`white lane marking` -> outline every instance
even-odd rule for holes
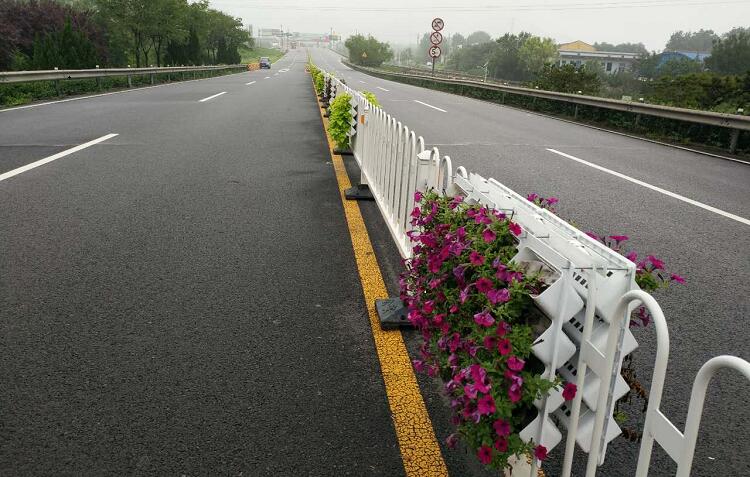
[[[418,100],[414,100],[414,102],[418,103],[433,109],[446,113],[447,111],[445,110],[434,106],[423,102]]]
[[[256,81],[253,81],[246,83],[246,85],[251,85],[256,83]]]
[[[389,90],[378,86],[376,86],[376,88],[386,92],[389,92]]]
[[[361,80],[358,81],[363,84],[367,84],[365,81]]]
[[[278,76],[279,73],[275,73],[274,76]]]
[[[220,96],[226,94],[226,92],[220,92],[220,93],[202,99],[198,101],[200,102],[205,102]]]
[[[733,220],[737,221],[746,225],[750,225],[750,220],[697,201],[653,185],[612,170],[603,167],[551,148],[547,148],[548,151],[569,159],[623,179],[655,191],[709,211]]]
[[[89,147],[119,135],[115,133],[111,133],[96,139],[88,142],[34,162],[23,166],[2,174],[0,174],[0,181],[2,181],[22,173],[46,164]]]
[[[286,68],[279,70],[279,73],[284,73],[289,71],[289,68]]]
[[[267,76],[263,79],[269,79],[272,77],[269,76]]]

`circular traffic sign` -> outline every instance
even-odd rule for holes
[[[429,50],[429,56],[432,58],[437,58],[441,56],[441,49],[439,46],[433,45]]]
[[[444,27],[444,21],[440,18],[434,18],[432,22],[432,27],[434,31],[441,31]]]
[[[443,42],[443,37],[441,33],[437,31],[434,31],[430,36],[430,42],[434,45],[438,45]]]

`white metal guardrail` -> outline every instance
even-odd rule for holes
[[[0,84],[40,81],[62,80],[96,78],[116,76],[125,76],[152,75],[170,73],[195,73],[199,72],[246,68],[246,65],[223,65],[219,66],[188,66],[136,68],[103,68],[68,70],[52,70],[22,71],[0,72]]]
[[[535,402],[539,415],[520,435],[525,439],[532,439],[551,450],[563,440],[555,421],[567,430],[563,461],[563,477],[570,477],[576,443],[588,456],[585,476],[593,477],[605,458],[607,445],[622,432],[613,418],[614,403],[629,390],[620,373],[623,358],[638,346],[628,326],[631,313],[637,306],[644,305],[652,315],[657,335],[657,350],[648,407],[636,473],[638,477],[647,476],[653,442],[658,442],[678,464],[677,476],[689,476],[708,382],[719,368],[734,368],[750,380],[750,363],[737,357],[721,356],[710,360],[699,372],[693,387],[685,433],[681,433],[660,411],[669,347],[666,320],[657,302],[636,285],[634,264],[548,211],[537,206],[494,179],[486,179],[459,166],[454,174],[450,157],[441,157],[438,148],[425,149],[423,138],[383,110],[370,104],[364,96],[333,76],[326,74],[326,90],[333,95],[346,93],[352,96],[352,110],[356,112],[357,129],[350,132],[352,151],[361,171],[361,184],[367,184],[403,257],[411,255],[408,233],[411,229],[409,213],[414,206],[413,191],[431,189],[450,194],[462,194],[465,198],[509,213],[522,228],[516,261],[533,260],[542,261],[558,271],[560,278],[535,300],[552,322],[532,351],[546,366],[545,373],[550,379],[556,374],[576,384],[579,391],[573,401],[566,403],[558,390]],[[529,476],[536,476],[537,462],[533,462]]]

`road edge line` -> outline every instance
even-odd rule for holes
[[[376,349],[394,426],[405,471],[407,476],[448,476],[448,472],[402,336],[400,330],[386,331],[381,329],[375,306],[375,299],[388,298],[388,293],[358,202],[345,199],[345,190],[352,186],[341,156],[334,154],[334,145],[327,129],[327,122],[318,104],[316,95],[316,106],[319,111],[338,185],[340,197],[349,231]]]

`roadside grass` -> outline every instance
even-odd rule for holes
[[[97,79],[59,80],[56,86],[56,81],[46,81],[0,84],[0,107],[10,107],[23,105],[39,100],[54,99],[90,93],[97,93],[128,88],[128,81],[126,76],[119,77],[105,77]],[[194,76],[193,72],[179,73],[163,73],[154,75],[154,84],[159,84],[226,75],[246,70],[237,68],[237,70],[228,70],[197,72]],[[132,75],[132,87],[151,86],[151,81],[150,75]]]
[[[258,62],[260,57],[268,57],[273,64],[285,54],[281,50],[270,48],[262,48],[258,47],[250,49],[242,45],[238,50],[241,56],[241,63],[245,64]]]

